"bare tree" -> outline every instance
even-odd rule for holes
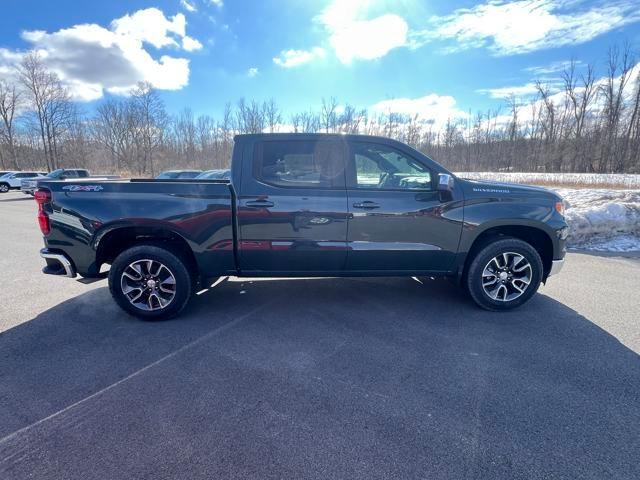
[[[135,133],[134,140],[138,147],[139,157],[138,168],[140,173],[146,173],[155,174],[154,162],[154,154],[162,142],[168,122],[168,117],[165,110],[164,104],[157,92],[149,82],[141,82],[131,91],[132,127]]]
[[[337,121],[337,110],[338,104],[337,100],[333,96],[328,100],[322,98],[322,103],[320,119],[321,125],[325,132],[326,133],[334,132],[336,127]]]
[[[21,105],[22,97],[15,84],[10,84],[5,80],[0,80],[0,139],[5,146],[8,153],[8,163],[14,169],[18,170],[18,159],[16,151],[16,126],[15,124],[16,114]],[[4,156],[0,150],[0,158],[2,169],[6,169]]]
[[[36,117],[36,122],[42,142],[45,160],[48,168],[53,170],[58,167],[60,138],[64,133],[66,124],[72,114],[71,99],[69,92],[63,85],[56,73],[49,71],[44,64],[39,54],[35,52],[29,52],[24,57],[17,69],[18,76],[26,91],[33,111]]]
[[[274,133],[279,125],[282,121],[282,115],[273,98],[272,97],[269,101],[264,103],[263,108],[266,124],[270,133]]]

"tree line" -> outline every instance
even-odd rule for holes
[[[228,167],[235,134],[285,131],[300,132],[355,133],[385,136],[405,142],[455,171],[511,171],[640,173],[640,72],[629,47],[609,49],[603,76],[597,76],[595,66],[570,62],[553,83],[536,81],[534,95],[525,102],[510,94],[502,108],[451,118],[442,125],[425,119],[428,115],[373,111],[340,104],[335,98],[323,99],[318,108],[286,115],[273,99],[262,102],[242,98],[234,103],[226,103],[219,119],[205,114],[196,116],[188,107],[173,116],[168,113],[160,95],[149,83],[141,82],[125,96],[106,96],[90,114],[84,111],[55,72],[50,71],[36,52],[27,53],[12,74],[0,79],[0,169],[54,169],[62,167],[85,167],[95,172],[148,176],[170,168],[216,169]]]

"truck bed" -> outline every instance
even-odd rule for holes
[[[235,194],[229,181],[184,179],[176,180],[139,179],[123,180],[99,180],[85,179],[68,181],[40,181],[37,186],[51,190],[52,201],[46,207],[51,220],[52,232],[45,239],[47,248],[54,250],[58,247],[62,248],[73,257],[76,263],[75,267],[81,275],[95,275],[102,261],[101,254],[114,236],[119,235],[152,236],[161,232],[183,242],[193,253],[203,275],[218,275],[225,271],[234,272],[234,224]]]

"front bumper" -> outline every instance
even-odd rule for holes
[[[77,273],[71,260],[63,253],[52,251],[47,248],[40,249],[40,256],[46,260],[47,264],[43,269],[43,273],[53,275],[60,275],[72,278],[76,277]]]
[[[564,259],[559,259],[561,260],[554,260],[553,259],[551,268],[549,272],[548,277],[558,274],[562,269],[564,265]]]

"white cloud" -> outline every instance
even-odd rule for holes
[[[75,99],[88,101],[100,98],[104,91],[119,93],[127,92],[140,81],[147,81],[159,89],[174,90],[182,88],[188,84],[189,74],[189,60],[165,54],[156,59],[148,50],[147,45],[160,49],[165,48],[176,50],[192,51],[203,47],[198,41],[186,35],[186,21],[184,15],[180,14],[168,18],[157,8],[136,11],[114,20],[108,28],[95,24],[82,24],[50,33],[43,31],[24,31],[21,37],[39,52],[48,68],[56,72],[69,88]],[[0,56],[0,64],[8,65],[18,63],[23,54],[6,50]]]
[[[371,60],[383,57],[392,49],[405,45],[408,27],[405,21],[397,15],[387,14],[368,21],[354,21],[340,28],[333,30],[329,41],[341,63],[350,64],[354,59]]]
[[[523,85],[494,88],[476,90],[480,93],[487,94],[492,98],[499,99],[504,99],[513,95],[517,97],[527,97],[537,94],[536,83],[530,82]]]
[[[372,112],[385,114],[392,113],[403,114],[413,116],[417,115],[418,119],[422,122],[433,125],[436,129],[445,125],[448,120],[466,119],[470,115],[457,107],[455,98],[451,96],[442,96],[435,94],[430,94],[425,96],[417,98],[400,98],[381,101],[375,104],[370,107]]]
[[[247,70],[247,76],[250,78],[256,77],[259,73],[259,69],[256,67],[252,67]]]
[[[221,8],[224,4],[223,0],[210,0],[210,3],[214,5],[219,8]]]
[[[164,13],[160,10],[156,8],[150,8],[137,11],[131,15],[128,14],[111,22],[111,30],[117,35],[137,40],[148,43],[157,48],[165,47],[170,45],[177,46],[175,36],[181,37],[185,37],[186,21],[185,16],[180,13],[170,18],[165,17]]]
[[[405,20],[397,14],[387,13],[376,16],[370,15],[372,0],[332,0],[314,20],[326,33],[328,43],[342,64],[349,64],[355,60],[374,60],[382,57],[395,48],[407,46],[408,26]],[[310,50],[301,50],[291,49],[282,51],[279,57],[273,58],[276,64],[287,67],[299,65],[325,56],[325,49],[318,46]]]
[[[189,12],[196,12],[197,10],[195,3],[192,3],[187,0],[181,0],[180,3],[183,8]]]
[[[413,33],[413,43],[416,47],[430,40],[455,40],[456,44],[448,50],[454,51],[485,46],[497,55],[507,55],[524,53],[542,49],[583,43],[605,33],[640,20],[640,11],[637,0],[599,1],[586,5],[584,0],[489,0],[472,8],[457,9],[449,15],[431,17],[431,29]]]
[[[278,65],[285,68],[290,68],[302,65],[311,62],[312,60],[325,57],[325,50],[319,47],[315,47],[310,50],[296,50],[292,49],[288,50],[283,50],[278,57],[273,57],[273,62]]]
[[[329,42],[339,60],[343,63],[348,64],[355,60],[373,60],[384,56],[392,49],[406,45],[407,40],[408,26],[403,18],[395,14],[386,14],[367,19],[367,12],[370,2],[359,0],[333,0],[316,19],[326,30],[329,34]]]
[[[534,66],[525,68],[524,71],[532,73],[535,75],[547,75],[555,73],[559,73],[564,71],[570,69],[572,62],[576,68],[583,66],[583,62],[578,60],[567,60],[565,61],[561,61],[551,62],[550,64],[541,66]]]
[[[184,50],[189,52],[201,49],[203,47],[202,43],[198,41],[198,40],[191,37],[185,35],[182,40],[182,47]]]

